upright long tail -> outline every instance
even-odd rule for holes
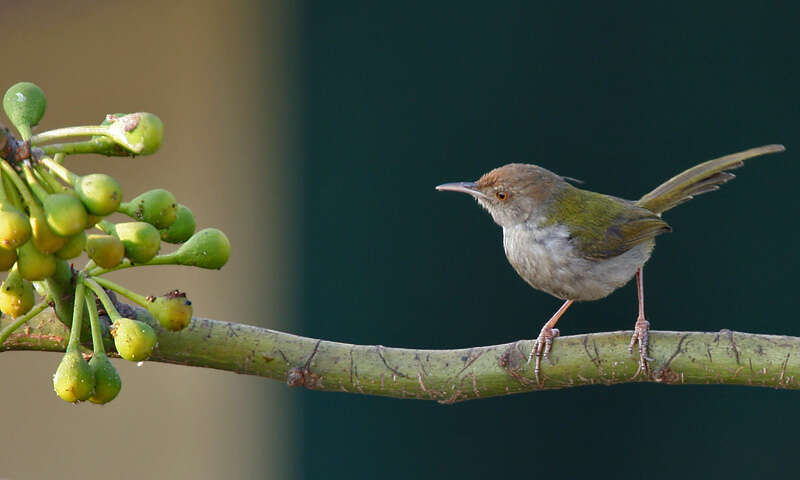
[[[637,205],[659,214],[691,199],[697,195],[718,189],[720,185],[734,178],[734,174],[726,172],[742,166],[744,160],[761,155],[785,151],[785,146],[778,144],[773,144],[754,148],[741,152],[728,155],[702,163],[675,176],[662,184],[636,202]]]

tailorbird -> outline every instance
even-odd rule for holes
[[[762,146],[704,162],[673,177],[635,202],[578,188],[569,183],[568,179],[535,165],[513,163],[494,169],[475,182],[450,183],[437,186],[436,190],[462,192],[473,196],[503,230],[503,245],[508,260],[516,272],[531,286],[563,300],[563,304],[544,325],[531,350],[528,361],[535,355],[535,375],[538,383],[542,357],[549,358],[554,337],[560,334],[555,324],[573,302],[602,299],[637,276],[638,315],[629,347],[631,353],[638,342],[639,370],[650,374],[647,352],[649,323],[644,314],[643,267],[651,255],[657,235],[671,231],[671,227],[660,217],[662,213],[701,194],[718,189],[720,185],[734,178],[728,171],[742,166],[744,160],[757,156],[784,151],[784,145]]]

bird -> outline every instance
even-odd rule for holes
[[[785,151],[784,145],[770,144],[724,156],[701,163],[671,178],[637,200],[633,201],[578,188],[573,180],[532,164],[511,163],[492,170],[473,182],[446,183],[436,186],[436,190],[466,193],[474,198],[502,229],[504,251],[509,262],[518,275],[532,287],[563,300],[563,304],[543,326],[531,349],[528,359],[536,358],[534,373],[539,384],[542,358],[549,359],[554,337],[560,334],[555,325],[574,302],[602,299],[626,284],[635,276],[638,296],[638,314],[629,346],[630,355],[638,343],[639,364],[635,377],[642,372],[651,375],[648,352],[648,335],[650,324],[645,315],[643,268],[653,252],[656,236],[672,231],[672,227],[661,218],[663,213],[701,194],[716,190],[736,176],[728,171],[742,166],[745,159]]]

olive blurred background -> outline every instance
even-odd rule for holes
[[[625,3],[431,2],[194,2],[118,4],[77,1],[69,6],[41,0],[15,7],[0,19],[12,52],[7,55],[3,86],[30,79],[43,87],[51,101],[42,128],[98,121],[108,111],[148,110],[159,114],[166,124],[166,145],[156,156],[132,160],[87,158],[69,162],[79,174],[99,169],[119,177],[128,196],[158,185],[170,189],[196,212],[200,226],[217,226],[228,233],[234,248],[231,262],[220,273],[175,269],[121,273],[118,278],[145,294],[179,288],[189,291],[198,315],[257,324],[332,341],[447,349],[532,338],[560,303],[522,283],[504,259],[499,228],[467,197],[434,192],[437,183],[472,179],[505,162],[530,162],[585,181],[588,189],[634,199],[684,169],[709,158],[768,143],[785,143],[788,152],[748,162],[735,181],[666,215],[676,232],[661,237],[646,272],[647,310],[654,329],[743,331],[800,335],[794,316],[796,249],[798,103],[794,88],[800,68],[796,22],[800,7],[724,2],[653,4]],[[124,385],[120,398],[104,408],[65,405],[52,394],[49,379],[58,355],[6,352],[0,359],[5,419],[0,441],[0,478],[39,478],[57,475],[198,478],[474,478],[545,475],[638,478],[782,476],[794,450],[791,433],[799,427],[795,393],[737,387],[632,385],[581,388],[445,405],[289,389],[277,382],[200,369],[149,364],[139,368],[119,362]],[[636,316],[636,292],[631,284],[604,300],[574,306],[559,324],[564,335],[631,328]],[[93,470],[85,458],[92,452],[99,463]]]

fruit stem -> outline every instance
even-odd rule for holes
[[[94,278],[93,280],[100,285],[113,291],[137,303],[143,307],[147,308],[148,304],[149,303],[145,297],[128,289],[105,278]]]
[[[74,304],[72,318],[72,322],[68,344],[66,350],[67,352],[78,349],[79,345],[81,330],[81,326],[83,314],[83,309],[85,301],[85,287],[83,282],[78,281],[75,290]]]
[[[34,166],[35,170],[41,177],[47,185],[49,185],[50,189],[57,193],[68,193],[70,189],[59,182],[51,172],[46,168],[42,164]]]
[[[26,322],[46,309],[49,305],[50,297],[48,296],[40,303],[35,306],[27,313],[16,318],[14,322],[8,325],[0,331],[0,345],[2,345],[9,336]]]
[[[97,136],[106,136],[113,137],[113,133],[109,130],[108,126],[74,126],[50,130],[31,136],[30,141],[32,146],[57,140],[76,137]]]
[[[106,220],[102,220],[96,224],[96,227],[105,233],[109,235],[116,235],[116,229],[114,224]]]
[[[56,175],[62,179],[67,183],[72,186],[79,181],[80,177],[67,169],[67,168],[48,157],[44,157],[39,161],[45,165]]]
[[[26,181],[27,181],[28,185],[40,202],[44,203],[50,194],[43,188],[34,175],[28,163],[26,162],[22,166]]]
[[[69,155],[98,153],[98,146],[93,141],[83,141],[79,142],[72,142],[46,145],[38,147],[48,155],[69,154]]]
[[[38,203],[25,184],[25,183],[7,161],[1,159],[0,163],[0,167],[3,171],[13,183],[17,190],[22,196],[25,203],[27,204],[29,208],[33,209],[38,207]]]
[[[105,349],[102,338],[102,331],[100,325],[98,313],[94,294],[90,291],[87,291],[85,299],[90,320],[93,345],[93,350],[95,354],[105,354]]]
[[[119,313],[109,297],[100,285],[92,279],[84,277],[83,282],[87,287],[93,291],[95,295],[99,298],[103,306],[112,322],[122,317]]]

